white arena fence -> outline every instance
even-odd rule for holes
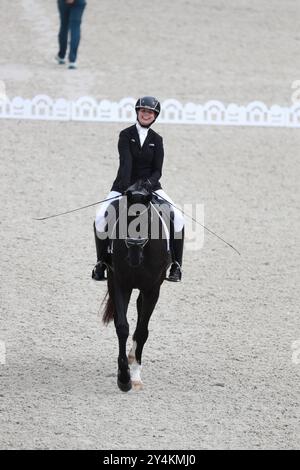
[[[258,101],[251,102],[245,106],[239,105],[233,103],[226,105],[219,101],[211,100],[203,104],[188,103],[184,104],[174,99],[167,99],[162,104],[162,110],[158,120],[160,123],[176,124],[248,126],[259,126],[300,128],[300,101],[290,107],[275,105],[268,107],[262,102]],[[135,99],[130,97],[124,98],[117,102],[106,100],[97,101],[93,97],[85,96],[73,101],[62,98],[54,99],[46,95],[38,95],[31,99],[25,99],[21,97],[7,98],[0,98],[0,118],[5,119],[54,120],[63,121],[112,122],[135,122]]]

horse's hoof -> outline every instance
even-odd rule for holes
[[[143,383],[140,381],[132,381],[132,387],[134,391],[141,391],[143,388]]]
[[[125,369],[126,370],[119,369],[118,374],[117,383],[120,390],[124,392],[128,392],[132,387],[130,372],[129,368]]]
[[[132,383],[130,379],[128,383],[125,383],[121,382],[118,378],[117,383],[119,388],[122,392],[126,392],[130,391],[132,387]]]

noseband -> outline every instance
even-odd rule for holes
[[[125,241],[126,246],[128,249],[127,261],[131,267],[136,267],[140,265],[143,261],[144,257],[143,251],[144,247],[148,241],[150,239],[146,238],[126,238]]]

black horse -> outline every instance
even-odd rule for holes
[[[169,245],[168,227],[169,211],[155,200],[150,192],[138,184],[132,186],[122,198],[114,205],[117,210],[117,219],[110,232],[110,248],[107,263],[107,276],[108,290],[103,315],[103,321],[107,325],[113,318],[119,343],[118,370],[117,382],[121,391],[128,392],[133,386],[136,390],[142,388],[142,382],[140,377],[143,348],[148,337],[148,326],[151,315],[159,298],[160,288],[166,276],[166,271],[171,261]],[[133,337],[133,345],[127,358],[126,345],[129,334],[129,325],[127,319],[127,309],[133,289],[139,289],[139,294],[137,300],[137,322]],[[121,215],[125,221],[125,233],[121,225]]]

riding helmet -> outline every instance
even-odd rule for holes
[[[143,108],[151,110],[155,112],[157,118],[160,113],[161,109],[161,106],[159,102],[155,97],[149,96],[144,96],[146,97],[139,98],[136,103],[135,108],[135,109],[137,113],[139,109]]]

